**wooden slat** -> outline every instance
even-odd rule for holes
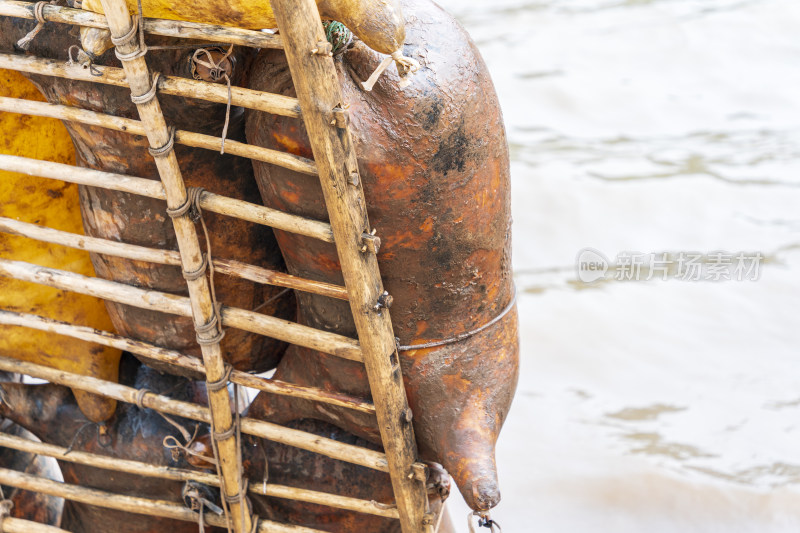
[[[0,275],[24,281],[50,286],[145,309],[192,318],[192,303],[190,298],[152,290],[143,289],[112,281],[90,277],[66,271],[48,268],[33,264],[0,258]],[[347,337],[313,328],[267,315],[241,309],[223,306],[221,314],[223,326],[245,330],[354,361],[361,361],[362,357],[358,342]]]
[[[122,87],[129,87],[122,68],[93,65],[94,74],[82,66],[44,58],[0,53],[0,68],[88,82],[93,82]],[[301,117],[299,103],[295,98],[238,87],[231,86],[231,105],[242,107],[288,117]],[[228,88],[223,85],[197,80],[173,76],[161,76],[158,93],[187,97],[225,104],[228,100]]]
[[[67,106],[7,97],[0,97],[0,111],[41,116],[82,123],[143,136],[147,133],[144,124],[139,121]],[[225,140],[226,153],[273,164],[309,175],[317,175],[316,164],[312,161],[302,157],[275,150],[255,146],[232,140]],[[182,145],[206,149],[219,152],[222,145],[222,138],[183,130],[177,130],[175,134],[175,142]]]
[[[23,222],[0,216],[0,232],[22,236],[53,244],[84,250],[88,252],[166,265],[181,266],[180,254],[176,251],[150,248],[99,238],[66,232]],[[345,287],[309,280],[230,259],[211,259],[217,273],[233,276],[259,283],[293,289],[344,300],[348,299]]]
[[[0,446],[26,452],[55,458],[59,460],[103,469],[143,476],[178,481],[196,481],[207,485],[219,487],[218,477],[207,473],[128,460],[65,448],[0,432]],[[398,518],[397,510],[373,502],[329,493],[272,484],[256,484],[249,487],[249,492],[265,496],[307,502],[389,518]]]
[[[0,467],[0,484],[59,497],[89,505],[133,513],[192,522],[198,522],[199,515],[182,505],[167,501],[122,495],[50,480],[45,478]],[[257,531],[265,533],[325,533],[319,530],[259,519]],[[225,527],[225,519],[207,512],[204,516],[205,523],[217,527]]]
[[[200,23],[150,18],[145,18],[144,28],[146,33],[168,37],[191,39],[200,39],[209,41],[233,44],[255,48],[283,49],[281,36],[258,31]],[[109,27],[103,15],[84,10],[58,6],[46,5],[43,10],[44,19],[48,21],[104,29]],[[8,0],[0,0],[0,16],[34,19],[34,3]]]
[[[260,420],[249,418],[241,418],[241,432],[302,449],[340,460],[384,472],[389,472],[385,455],[382,453]],[[112,382],[59,370],[44,366],[0,356],[0,370],[23,374],[75,389],[84,390],[91,393],[129,403],[136,404],[138,400],[139,390]],[[209,408],[152,393],[146,393],[142,399],[142,405],[147,408],[205,423],[210,423]],[[424,472],[424,465],[418,464],[418,471]]]
[[[419,476],[413,468],[417,455],[416,444],[390,317],[387,309],[374,309],[379,297],[384,291],[375,253],[361,253],[363,231],[370,228],[360,179],[355,186],[350,183],[350,176],[359,170],[348,127],[348,118],[333,59],[329,56],[312,53],[326,38],[315,0],[270,0],[285,44],[285,52],[316,162],[353,315],[359,338],[389,468],[403,532],[414,533],[425,530],[432,531],[433,516],[429,512],[424,476]]]
[[[163,200],[167,199],[162,184],[157,181],[58,163],[16,156],[0,154],[0,170],[8,171],[84,185],[104,188]],[[200,197],[199,202],[202,209],[322,240],[331,243],[335,240],[329,224],[293,215],[277,210],[205,191]]]
[[[0,310],[0,324],[30,328],[66,336],[115,348],[184,368],[201,374],[205,374],[205,368],[197,358],[179,352],[92,328],[54,320],[36,315]],[[233,369],[230,382],[268,393],[287,396],[334,405],[373,415],[376,411],[373,404],[355,397],[311,387],[302,386],[274,379],[268,379]]]
[[[60,528],[39,523],[23,519],[20,519],[9,516],[1,520],[0,521],[0,531],[7,533],[70,533],[65,530]]]

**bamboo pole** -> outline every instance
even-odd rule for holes
[[[255,312],[224,306],[221,312],[223,325],[251,332],[269,336],[273,338],[353,361],[364,362],[358,341],[347,337],[302,325]]]
[[[230,216],[294,233],[309,236],[325,242],[333,243],[334,239],[330,224],[287,213],[277,210],[216,194],[206,192],[201,195],[200,202],[201,207],[210,211]]]
[[[111,333],[30,314],[0,310],[0,324],[30,328],[66,336],[115,348],[184,368],[201,374],[205,374],[205,368],[197,358],[147,343],[127,338]],[[279,380],[262,378],[242,371],[233,370],[231,374],[231,382],[250,388],[269,393],[287,396],[334,405],[373,415],[375,411],[374,405],[361,399],[343,394],[330,392],[316,388],[297,385]]]
[[[63,461],[109,470],[144,476],[177,481],[194,481],[208,485],[219,487],[219,477],[207,473],[116,458],[75,450],[69,451],[65,448],[16,436],[0,433],[0,446],[50,457]],[[256,484],[249,487],[249,492],[265,496],[306,502],[390,518],[398,518],[397,510],[374,502],[328,493],[274,484]]]
[[[348,119],[333,60],[328,54],[318,54],[313,52],[327,42],[315,0],[270,0],[284,41],[284,48],[317,166],[353,315],[357,329],[395,494],[404,533],[432,530],[432,516],[429,511],[424,477],[418,479],[412,467],[416,460],[417,450],[389,312],[378,305],[384,291],[375,252],[361,253],[364,229],[370,227],[360,179],[351,183],[351,176],[358,172],[358,165],[348,128]]]
[[[269,497],[302,501],[310,503],[332,507],[394,519],[399,519],[399,514],[395,506],[382,505],[378,502],[340,496],[322,492],[314,491],[281,485],[275,485],[267,484],[266,486],[258,485],[251,487],[251,491]]]
[[[4,112],[42,116],[81,123],[144,136],[147,132],[144,122],[67,106],[7,97],[0,97],[0,110]],[[284,152],[251,145],[228,139],[224,141],[226,153],[273,164],[309,175],[317,175],[316,164],[312,161],[305,158]],[[174,139],[176,143],[187,146],[201,148],[219,152],[222,146],[222,139],[218,137],[181,130],[176,130]]]
[[[33,264],[0,258],[0,275],[23,281],[31,282],[101,298],[145,309],[186,317],[192,317],[190,298],[152,290],[143,289],[103,279],[84,276],[70,272],[43,267]]]
[[[280,166],[305,174],[315,176],[317,175],[316,164],[312,161],[305,158],[284,152],[260,147],[232,140],[225,139],[225,152],[229,154],[261,161]],[[175,135],[175,143],[219,152],[222,147],[222,138],[188,131],[178,130]]]
[[[160,264],[177,266],[181,264],[180,255],[177,251],[155,249],[99,238],[66,232],[23,222],[0,216],[0,231],[45,242],[83,250],[89,252]],[[229,259],[212,259],[216,273],[233,276],[259,283],[294,289],[339,299],[347,300],[346,288],[340,286],[306,279]]]
[[[34,491],[90,505],[127,512],[198,523],[199,515],[182,505],[167,501],[122,495],[55,481],[41,477],[0,467],[0,483],[25,490]],[[258,523],[258,532],[269,533],[325,533],[319,530],[261,519]],[[204,516],[205,523],[217,527],[225,527],[225,519],[207,512]]]
[[[192,317],[192,306],[190,298],[152,290],[143,289],[116,282],[81,275],[61,270],[47,268],[29,263],[0,259],[0,275],[16,279],[76,292],[140,308],[187,317]],[[268,336],[280,340],[354,361],[361,361],[362,357],[358,342],[347,337],[313,328],[267,315],[241,309],[223,306],[221,311],[222,325]]]
[[[9,533],[70,533],[65,530],[60,528],[31,521],[8,516],[0,520],[0,532]]]
[[[0,170],[4,170],[84,185],[98,187],[165,200],[166,196],[161,183],[157,181],[68,165],[16,156],[0,154]],[[332,231],[329,224],[305,218],[255,204],[222,196],[207,191],[200,195],[199,203],[202,209],[322,240],[330,243],[334,242]]]
[[[260,420],[249,418],[241,418],[241,432],[299,448],[339,460],[384,472],[389,472],[385,454],[379,452]],[[0,370],[24,374],[50,382],[68,387],[82,390],[127,403],[137,404],[140,390],[89,376],[80,375],[6,357],[0,357]],[[146,393],[141,400],[143,407],[205,423],[210,423],[209,408],[195,404],[176,400],[153,393]],[[420,463],[415,466],[415,472],[424,475],[426,466]]]
[[[198,39],[233,44],[255,48],[283,49],[282,38],[278,35],[232,27],[173,20],[146,18],[144,25],[145,32],[153,35],[189,39]],[[43,11],[44,20],[53,22],[105,29],[109,26],[104,16],[90,11],[50,5],[45,5]],[[34,19],[34,2],[0,0],[0,16],[7,16],[19,18]]]
[[[213,263],[217,273],[232,275],[255,282],[265,284],[298,290],[342,300],[348,300],[347,290],[343,287],[336,285],[298,277],[229,259],[214,259]]]
[[[185,275],[188,288],[191,313],[197,332],[206,371],[209,404],[212,422],[212,433],[218,464],[217,471],[221,481],[221,493],[230,510],[228,518],[236,533],[246,533],[251,530],[252,520],[240,495],[244,487],[241,472],[241,462],[234,428],[231,400],[226,387],[213,387],[209,384],[227,381],[224,359],[220,343],[222,332],[218,319],[217,302],[212,299],[213,291],[207,276],[190,277]],[[146,50],[138,39],[136,28],[125,0],[101,0],[117,56],[121,60],[131,93],[151,148],[160,150],[167,146],[166,151],[155,159],[167,199],[168,209],[177,211],[190,202],[175,152],[172,147],[173,138],[162,112],[151,74],[144,57]],[[172,220],[185,273],[198,272],[207,268],[194,223],[187,208],[182,214],[173,216]]]
[[[88,82],[94,82],[128,88],[123,69],[98,65],[93,65],[94,74],[81,65],[66,63],[62,61],[31,56],[25,56],[0,53],[0,68]],[[301,116],[298,100],[294,98],[240,87],[231,86],[231,101],[232,105],[284,116],[297,118]],[[158,93],[205,100],[224,104],[228,103],[228,89],[224,85],[174,76],[162,76],[159,82]]]

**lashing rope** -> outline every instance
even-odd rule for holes
[[[230,77],[223,66],[223,62],[227,60],[231,56],[234,47],[232,43],[220,60],[215,62],[208,48],[198,48],[194,53],[192,57],[193,62],[209,69],[209,75],[214,83],[224,79],[227,85],[228,93],[225,120],[221,137],[222,140],[220,154],[224,154],[224,146],[229,124],[231,107],[232,93],[232,83]],[[199,58],[202,53],[206,54],[208,62]]]
[[[197,457],[210,464],[215,464],[214,459],[196,452],[190,448],[191,444],[195,441],[199,430],[199,424],[195,425],[194,433],[190,434],[186,428],[168,415],[158,410],[154,409],[163,419],[177,429],[181,434],[184,440],[185,444],[181,444],[179,440],[173,435],[166,435],[162,441],[163,447],[169,450],[173,453],[173,458],[177,461],[176,453],[180,452]],[[147,393],[151,393],[150,389],[142,388],[137,391],[134,402],[137,407],[142,410],[149,409],[142,403]]]
[[[172,435],[165,436],[162,442],[163,447],[174,452],[178,450],[186,454],[199,458],[215,467],[219,476],[219,463],[217,454],[212,458],[196,452],[190,448],[198,433],[199,425],[195,425],[194,433],[190,436],[186,429],[168,416],[163,413],[156,411],[168,422],[177,428],[184,438],[186,444],[180,444],[177,438]],[[188,499],[190,509],[199,513],[199,533],[205,533],[204,513],[206,508],[218,515],[227,515],[227,511],[221,508],[203,496],[197,483],[189,481],[183,486],[182,495],[184,501]],[[141,401],[148,390],[142,388],[137,395],[137,405],[142,408]],[[224,480],[220,483],[224,485]]]
[[[226,363],[225,366],[225,370],[223,376],[219,380],[212,382],[207,381],[206,384],[207,391],[212,392],[216,392],[223,389],[227,388],[233,368],[231,365]]]
[[[218,515],[223,515],[223,509],[218,506],[213,502],[204,497],[200,489],[201,485],[191,481],[187,481],[182,490],[182,497],[184,501],[189,500],[189,509],[199,513],[199,533],[205,533],[204,511],[207,508]]]
[[[180,456],[180,453],[197,458],[217,468],[217,462],[215,458],[205,455],[190,448],[194,441],[194,436],[185,444],[181,444],[176,437],[169,435],[164,437],[162,442],[162,446],[173,454],[173,459],[177,460]],[[197,431],[195,433],[196,436]]]
[[[371,91],[380,77],[393,61],[397,64],[398,73],[401,77],[400,86],[402,87],[406,86],[410,83],[409,76],[419,70],[420,66],[418,62],[412,58],[404,56],[401,50],[397,50],[383,60],[367,80],[362,83],[362,88],[366,91]]]
[[[88,68],[91,75],[97,77],[102,77],[104,74],[93,64],[97,57],[93,54],[84,50],[77,45],[71,45],[68,49],[68,58],[67,65],[71,66],[77,63],[72,54],[74,49],[78,49],[78,59],[80,59],[80,54],[82,53],[86,56],[86,60],[81,64],[84,68]]]
[[[135,95],[131,94],[131,100],[134,104],[139,105],[143,105],[151,102],[155,98],[158,87],[158,83],[161,76],[161,72],[156,72],[153,74],[151,87],[144,93],[140,95]]]
[[[221,307],[216,298],[214,279],[214,270],[209,233],[200,205],[200,199],[204,189],[200,187],[190,187],[186,189],[187,195],[183,204],[176,208],[167,208],[166,213],[172,218],[188,215],[193,222],[201,221],[206,244],[206,250],[200,267],[194,271],[183,271],[184,277],[190,282],[201,278],[208,270],[213,311],[213,315],[205,325],[195,325],[197,342],[202,346],[219,343],[224,336],[225,330],[221,328]],[[212,416],[211,425],[213,460],[209,462],[215,466],[220,480],[220,490],[223,495],[222,502],[222,509],[225,516],[227,530],[231,532],[230,503],[245,501],[249,506],[249,502],[242,492],[247,489],[244,485],[239,487],[237,494],[229,498],[227,488],[224,477],[221,472],[221,466],[218,442],[237,435],[237,444],[240,444],[240,420],[237,405],[235,422],[227,430],[219,432]],[[214,392],[227,387],[233,367],[227,364],[222,378],[216,381],[206,383],[207,391]],[[243,478],[241,462],[238,462],[239,479]],[[206,338],[205,333],[217,332],[214,337]],[[235,392],[238,403],[238,387]],[[257,517],[253,516],[253,521],[257,523]],[[174,132],[169,138],[174,138]]]
[[[215,272],[211,252],[211,246],[209,234],[200,205],[200,199],[205,189],[201,187],[188,187],[186,199],[182,205],[176,208],[167,208],[166,213],[172,218],[180,217],[188,214],[192,221],[201,223],[206,243],[206,252],[203,256],[201,266],[195,271],[183,271],[184,278],[190,282],[202,278],[207,270],[209,274],[209,281],[213,311],[213,315],[205,325],[195,325],[197,343],[202,346],[215,344],[221,341],[225,335],[225,331],[221,326],[221,306],[217,301],[215,290],[214,277]],[[204,334],[217,331],[216,335],[210,338],[206,338]]]
[[[111,41],[115,48],[115,55],[121,61],[130,61],[144,56],[148,50],[145,41],[145,37],[143,25],[144,20],[141,0],[137,0],[138,13],[131,17],[132,24],[128,32],[122,36],[118,37],[111,36]],[[139,40],[138,46],[130,52],[125,54],[120,53],[118,47],[121,45],[130,44],[138,33]]]
[[[31,43],[33,40],[43,28],[47,21],[44,19],[43,10],[46,5],[57,5],[61,0],[51,0],[50,2],[44,1],[39,1],[34,4],[34,17],[37,23],[34,28],[23,37],[17,41],[16,46],[23,50],[28,51]]]

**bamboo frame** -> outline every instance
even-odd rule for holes
[[[195,38],[261,47],[276,47],[284,42],[302,113],[294,102],[265,98],[270,102],[248,102],[264,111],[291,116],[303,115],[316,161],[233,141],[226,141],[227,152],[320,177],[330,219],[331,241],[335,240],[360,342],[240,309],[225,308],[220,323],[365,362],[385,455],[249,418],[241,420],[241,431],[390,473],[398,506],[396,512],[405,533],[434,530],[425,488],[426,468],[416,461],[416,446],[388,310],[375,305],[383,291],[375,257],[378,245],[364,246],[364,229],[369,230],[361,184],[349,185],[358,168],[331,57],[309,53],[325,38],[314,0],[272,0],[281,35],[277,36],[201,24],[147,19],[142,26],[148,33]],[[210,322],[214,314],[207,278],[189,281],[189,298],[138,289],[120,284],[17,262],[0,260],[0,274],[148,308],[194,318],[197,327]],[[165,146],[169,134],[157,97],[137,106],[142,122],[69,107],[0,97],[0,111],[46,116],[147,136],[151,146]],[[136,389],[0,357],[0,369],[19,372],[122,401],[137,402]],[[137,398],[143,406],[213,424],[219,429],[232,424],[228,392],[209,393],[209,409],[149,393]],[[43,9],[44,19],[109,29],[117,37],[134,30],[125,0],[102,0],[106,16],[48,5]],[[123,61],[124,81],[117,70],[103,69],[103,83],[124,86],[126,80],[133,94],[147,94],[152,79],[143,56],[134,57],[138,46],[134,40],[117,45],[117,52],[130,56]],[[164,187],[159,191],[172,209],[182,206],[188,195],[173,151],[156,161]],[[241,460],[232,437],[215,437],[220,457],[219,482],[227,498],[239,494],[242,472],[234,470],[234,461]],[[180,249],[179,260],[185,271],[194,271],[203,263],[196,231],[184,215],[173,219]],[[0,469],[0,477],[85,497],[116,498],[110,495]],[[220,90],[212,85],[193,85],[169,78],[162,81],[162,94],[182,94],[194,90],[203,92],[201,98],[220,102]],[[208,381],[221,379],[223,367],[219,341],[201,346]],[[221,138],[178,130],[174,138],[176,143],[219,151]],[[0,14],[34,19],[34,3],[0,0]],[[47,62],[29,61],[25,66],[32,71],[86,80],[86,72],[71,72]],[[249,531],[251,519],[236,502],[230,506],[236,533]],[[140,512],[168,512],[147,499],[123,497],[144,507]],[[313,531],[308,529],[260,522],[258,530],[285,531]],[[257,94],[237,92],[237,99],[243,103]],[[277,331],[281,324],[291,332]],[[151,255],[162,251],[145,249]],[[186,357],[173,352],[172,357]]]
[[[0,96],[0,111],[46,117],[86,124],[142,136],[147,134],[145,123],[139,121],[62,105]],[[315,162],[302,157],[279,151],[251,145],[226,138],[225,143],[226,153],[273,164],[309,175],[318,175]],[[176,130],[174,141],[178,144],[219,152],[222,147],[222,138],[183,130]]]
[[[320,176],[320,181],[333,231],[353,317],[355,322],[387,460],[403,532],[433,531],[434,516],[429,510],[425,476],[416,476],[413,467],[417,457],[416,443],[389,312],[377,305],[384,290],[375,252],[361,252],[362,234],[365,228],[371,228],[367,215],[366,204],[360,179],[353,184],[350,177],[358,172],[358,162],[349,132],[347,112],[343,110],[343,98],[332,56],[312,52],[327,38],[314,0],[270,0],[284,43],[287,60]]]
[[[0,467],[0,483],[14,487],[59,497],[86,504],[128,512],[192,522],[198,522],[199,515],[182,505],[167,501],[122,495],[50,480],[45,478]],[[256,530],[261,533],[326,533],[319,530],[260,519]],[[206,523],[213,526],[225,527],[226,519],[207,512],[204,517]]]
[[[88,82],[94,82],[123,87],[129,87],[123,71],[119,68],[93,65],[93,70],[102,74],[100,75],[90,73],[88,69],[76,64],[72,65],[60,61],[32,56],[24,56],[0,53],[0,68],[10,69],[33,74],[38,74]],[[231,101],[232,105],[284,116],[297,118],[301,116],[298,99],[281,95],[261,92],[231,85]],[[162,76],[159,82],[158,93],[205,100],[212,102],[226,104],[228,100],[228,88],[223,85],[202,81],[173,76]]]
[[[280,35],[272,34],[232,27],[225,27],[216,25],[164,19],[145,18],[144,29],[146,33],[162,36],[189,39],[200,39],[256,48],[282,49],[284,44]],[[103,15],[84,10],[58,6],[48,5],[43,8],[43,18],[47,21],[104,29],[108,29],[108,23]],[[35,3],[18,1],[0,0],[0,15],[33,20]]]
[[[76,450],[69,451],[62,447],[16,436],[0,433],[0,446],[50,457],[63,461],[109,470],[144,476],[177,481],[194,481],[216,487],[220,486],[218,476],[202,472],[157,465],[105,456]],[[397,510],[375,502],[328,493],[272,484],[262,485],[256,484],[249,487],[249,492],[265,496],[306,502],[390,518],[399,518]]]
[[[135,194],[162,200],[166,199],[162,184],[157,181],[58,163],[16,156],[0,154],[0,169],[30,175]],[[307,236],[331,243],[334,239],[330,224],[305,218],[255,204],[205,191],[199,198],[200,207],[204,210],[235,217],[240,219]]]
[[[97,278],[83,276],[75,273],[12,260],[0,259],[0,275],[16,279],[80,293],[140,308],[186,317],[192,317],[192,303],[190,298],[152,290],[142,289],[125,284]],[[232,307],[223,306],[221,310],[222,325],[263,335],[353,361],[363,361],[358,342],[348,337],[320,330],[267,315]]]
[[[205,375],[205,368],[197,358],[182,353],[124,337],[112,333],[29,314],[0,310],[0,324],[30,328],[70,337],[119,349],[177,366]],[[231,382],[250,388],[269,393],[287,396],[334,405],[373,415],[375,411],[374,405],[364,400],[343,394],[329,392],[318,388],[302,386],[274,379],[266,379],[241,371],[233,370],[230,378]]]
[[[383,472],[389,472],[385,454],[365,448],[340,442],[327,438],[264,421],[243,417],[241,421],[241,432],[302,449]],[[138,400],[139,390],[134,388],[96,378],[54,369],[49,367],[0,356],[0,370],[24,374],[53,383],[85,391],[119,401],[136,404]],[[209,408],[148,392],[142,399],[142,406],[173,415],[209,424],[211,419]],[[417,463],[412,466],[414,475],[424,478],[427,467],[421,463]]]
[[[181,262],[179,251],[163,250],[128,244],[127,243],[66,232],[23,222],[0,216],[0,232],[22,236],[40,241],[82,250],[89,252],[166,265],[180,266]],[[234,260],[212,258],[212,262],[217,273],[233,276],[259,283],[293,289],[344,300],[348,299],[347,293],[344,287],[322,282],[313,281]]]

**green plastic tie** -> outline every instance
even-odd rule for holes
[[[326,38],[333,48],[332,52],[335,56],[344,53],[353,41],[353,34],[345,25],[337,21],[326,21],[322,23],[326,33]]]

